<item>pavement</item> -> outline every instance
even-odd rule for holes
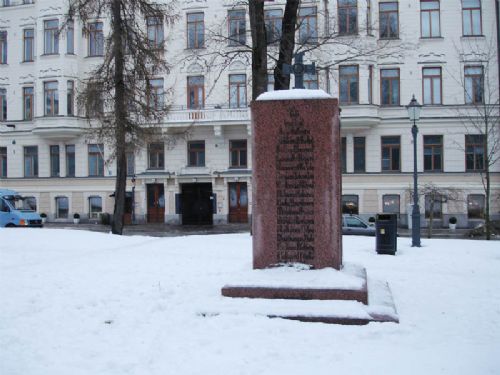
[[[137,235],[160,237],[171,237],[193,235],[205,235],[235,233],[250,233],[250,224],[246,223],[242,224],[233,223],[229,224],[208,225],[202,226],[189,226],[154,223],[148,224],[142,224],[128,225],[124,227],[124,235],[132,236]],[[110,226],[93,223],[82,223],[78,224],[66,223],[57,223],[51,222],[44,225],[45,228],[50,228],[93,231],[106,233],[110,232]],[[433,229],[432,238],[441,238],[472,239],[468,236],[470,229],[457,229],[453,231],[446,228],[441,228],[437,229]],[[398,228],[398,233],[399,237],[411,237],[411,229],[403,228]],[[421,229],[421,239],[427,238],[427,228]],[[473,239],[484,239],[484,237],[474,237]],[[500,240],[500,236],[497,236],[492,239]]]

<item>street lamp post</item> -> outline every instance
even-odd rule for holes
[[[418,129],[416,123],[419,119],[422,105],[420,105],[413,94],[412,100],[406,107],[408,112],[409,118],[413,123],[412,130],[414,151],[413,154],[414,168],[413,172],[414,186],[413,197],[412,224],[412,247],[421,247],[420,234],[420,210],[418,202],[418,181],[417,158],[417,139]]]

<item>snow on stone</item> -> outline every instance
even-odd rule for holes
[[[333,97],[322,90],[298,89],[291,90],[279,90],[266,92],[258,96],[256,100],[261,101],[288,100],[311,99],[330,99]]]
[[[388,282],[392,292],[401,324],[371,323],[366,326],[341,326],[266,318],[260,313],[264,301],[243,299],[233,300],[221,296],[221,287],[250,272],[252,265],[251,237],[246,234],[158,238],[144,237],[123,237],[83,231],[15,228],[0,230],[0,375],[121,375],[126,374],[151,375],[238,374],[246,375],[361,374],[468,374],[497,374],[500,367],[500,277],[500,246],[498,241],[444,240],[422,239],[423,248],[411,248],[411,239],[399,237],[396,256],[376,255],[374,237],[343,236],[344,261],[367,268],[370,285]],[[302,308],[289,301],[273,301],[272,311],[279,312]],[[356,315],[357,306],[355,302],[339,307],[321,303],[321,309],[346,309]]]

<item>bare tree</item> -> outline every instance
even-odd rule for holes
[[[444,203],[463,201],[463,190],[449,187],[438,186],[432,183],[427,183],[418,188],[419,199],[424,202],[425,212],[426,218],[428,212],[428,218],[427,237],[432,238],[433,223],[435,218],[436,209],[438,205],[440,206]],[[413,202],[413,188],[407,188],[406,194],[409,202]]]
[[[464,90],[465,100],[465,105],[457,108],[456,114],[463,124],[465,131],[465,137],[481,145],[478,152],[477,146],[457,145],[465,152],[467,169],[479,173],[485,194],[485,221],[486,239],[491,240],[490,208],[492,203],[491,180],[492,167],[500,161],[500,108],[498,78],[498,56],[494,37],[488,42],[468,41],[466,45],[460,48],[456,47],[457,54],[464,65],[464,73],[458,77],[452,72],[452,76]]]
[[[166,113],[164,85],[156,86],[153,80],[160,73],[167,73],[169,69],[165,56],[162,31],[163,25],[172,23],[176,18],[172,4],[155,4],[145,0],[70,0],[67,16],[68,20],[78,19],[82,23],[84,32],[103,52],[103,60],[89,74],[79,95],[79,101],[87,111],[93,136],[107,143],[113,150],[112,158],[116,158],[117,170],[115,188],[115,204],[111,229],[114,234],[123,234],[126,181],[126,152],[132,152],[157,133],[154,124],[160,124]],[[110,21],[110,31],[106,38],[102,37],[102,33],[96,33],[95,21],[101,19]],[[148,26],[154,24],[156,33],[148,36]]]
[[[301,0],[287,0],[285,4],[284,13],[279,25],[279,29],[273,29],[272,22],[266,22],[264,6],[265,0],[243,0],[234,2],[233,9],[249,8],[251,43],[243,42],[236,37],[227,32],[226,24],[229,19],[224,18],[224,24],[214,25],[206,29],[207,39],[206,48],[184,58],[206,65],[208,69],[214,66],[222,68],[219,74],[235,60],[251,63],[247,56],[251,56],[252,72],[252,99],[256,99],[259,95],[267,90],[268,72],[274,71],[274,90],[290,89],[290,76],[283,74],[283,65],[292,65],[293,56],[300,52],[305,52],[311,59],[316,51],[321,51],[324,47],[329,46],[329,51],[335,51],[335,57],[330,52],[324,60],[316,64],[318,70],[330,71],[333,67],[350,61],[359,61],[365,59],[373,59],[403,55],[409,44],[393,40],[382,40],[376,41],[372,38],[360,38],[359,34],[371,35],[376,29],[376,25],[367,20],[366,27],[358,24],[356,33],[348,34],[342,33],[336,22],[336,17],[331,17],[327,8],[314,13],[315,25],[307,25],[307,17],[300,14]]]

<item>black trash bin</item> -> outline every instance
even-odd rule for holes
[[[386,254],[395,255],[397,248],[397,214],[376,214],[376,250],[378,254]]]

